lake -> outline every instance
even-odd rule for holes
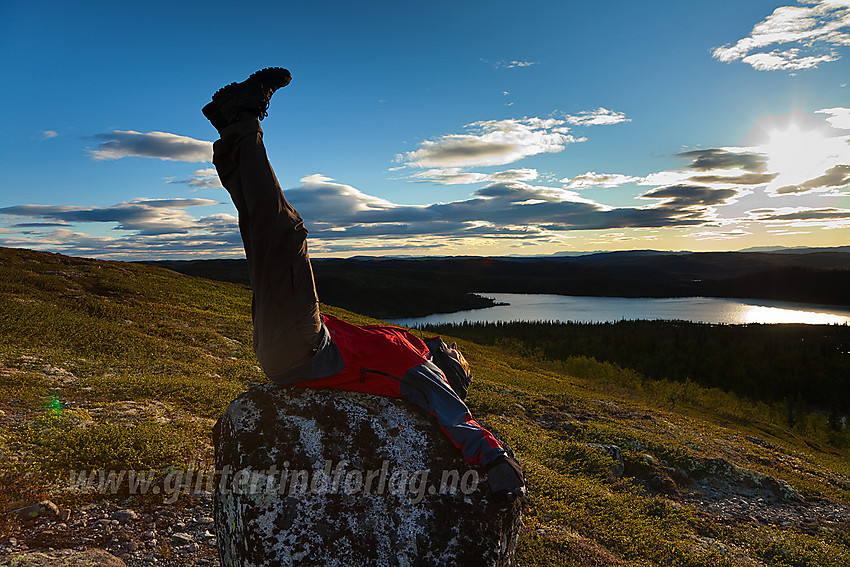
[[[590,297],[537,294],[491,293],[480,292],[476,295],[494,298],[497,302],[510,304],[445,314],[435,314],[425,317],[388,319],[393,323],[410,327],[425,324],[514,321],[549,321],[597,323],[625,320],[676,320],[720,324],[775,323],[832,324],[850,324],[850,310],[827,306],[758,300],[697,297],[675,298],[644,298]]]

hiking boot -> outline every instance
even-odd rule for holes
[[[495,502],[498,506],[506,506],[519,499],[526,499],[528,495],[523,476],[522,470],[518,463],[510,457],[505,456],[499,458],[487,468],[487,481]]]
[[[205,116],[219,132],[228,126],[241,120],[250,119],[263,120],[268,114],[269,101],[276,90],[287,85],[291,79],[291,73],[286,69],[275,67],[271,67],[254,72],[249,78],[240,83],[232,83],[218,90],[212,97],[212,101],[203,107],[202,111]]]

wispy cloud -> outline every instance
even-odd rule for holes
[[[610,110],[603,107],[594,110],[581,112],[575,115],[566,115],[565,119],[567,123],[574,125],[588,126],[595,125],[612,125],[631,121],[624,113]]]
[[[779,175],[776,173],[746,173],[737,175],[723,175],[719,174],[705,175],[698,175],[690,177],[688,180],[699,183],[718,183],[738,185],[764,185],[774,180]]]
[[[430,169],[415,173],[410,176],[410,180],[432,182],[446,185],[467,184],[503,181],[534,181],[538,176],[537,169],[525,168],[513,169],[492,173],[468,172],[460,168],[439,168]]]
[[[846,193],[850,195],[850,165],[844,164],[834,165],[822,175],[797,185],[792,185],[781,187],[776,190],[776,194],[782,194],[801,193],[823,188],[843,188],[847,189]]]
[[[565,121],[554,119],[525,118],[521,119],[492,120],[475,122],[466,126],[469,133],[463,134],[451,134],[432,140],[427,140],[421,143],[419,149],[398,156],[397,160],[413,167],[429,167],[434,168],[457,167],[495,166],[508,164],[529,156],[545,153],[554,153],[563,151],[568,144],[585,141],[585,138],[577,137],[567,133],[568,128],[564,127]]]
[[[833,208],[794,207],[796,208],[768,209],[764,209],[750,212],[752,218],[760,222],[781,223],[792,222],[791,226],[804,226],[803,222],[807,226],[811,226],[811,221],[815,221],[819,224],[826,220],[833,221],[845,221],[850,222],[850,209]]]
[[[15,217],[34,218],[63,223],[72,223],[101,222],[116,223],[117,230],[137,231],[141,234],[185,234],[197,228],[198,221],[184,210],[189,207],[216,205],[217,201],[205,199],[162,199],[158,200],[137,200],[121,203],[108,207],[90,207],[51,205],[22,205],[0,208],[0,215]]]
[[[674,185],[654,189],[642,194],[639,198],[650,199],[659,199],[663,200],[655,207],[678,212],[685,211],[697,211],[701,216],[705,214],[707,208],[729,203],[739,196],[740,190],[728,188],[714,188],[702,185]]]
[[[56,131],[50,130],[44,130],[46,131],[42,131],[41,135],[42,139],[50,139],[58,136],[59,135]]]
[[[742,61],[759,70],[796,70],[807,69],[839,59],[838,49],[850,45],[850,3],[845,0],[800,0],[799,5],[777,7],[772,14],[754,26],[751,34],[733,44],[715,48],[712,53],[715,58],[723,62]]]
[[[216,188],[222,188],[222,186],[216,170],[213,168],[206,168],[204,169],[196,170],[191,177],[184,179],[170,179],[166,182],[174,184],[186,184],[199,189]]]
[[[563,178],[558,182],[566,184],[569,189],[579,190],[593,187],[608,188],[617,187],[629,183],[635,183],[640,181],[644,178],[617,173],[612,174],[606,173],[598,173],[589,171],[585,173],[572,178]]]
[[[635,206],[610,206],[585,197],[567,188],[542,186],[514,180],[489,183],[473,192],[469,197],[449,202],[418,205],[398,204],[369,194],[319,173],[302,178],[301,185],[285,190],[288,199],[304,217],[311,234],[311,248],[323,254],[380,251],[454,250],[472,246],[523,246],[564,241],[574,231],[705,227],[705,235],[730,222],[769,222],[778,226],[831,226],[849,221],[850,210],[837,208],[760,209],[738,219],[722,218],[718,211],[753,192],[746,187],[714,186],[709,184],[679,183],[651,188],[640,195]],[[155,257],[230,256],[242,254],[236,216],[227,213],[194,218],[185,209],[216,203],[206,199],[132,200],[107,207],[24,205],[0,209],[0,213],[13,222],[2,228],[2,244],[54,250],[73,254],[128,258]],[[75,230],[74,223],[115,223],[114,236],[91,236]],[[600,173],[586,176],[600,183]],[[732,235],[737,226],[725,231]]]
[[[233,214],[221,213],[195,218],[184,209],[191,207],[213,205],[216,201],[201,199],[172,199],[168,200],[136,200],[105,207],[92,207],[24,205],[0,209],[0,215],[12,220],[24,218],[41,219],[42,222],[14,222],[7,228],[0,228],[3,245],[55,251],[73,255],[123,259],[135,259],[240,256],[243,252],[237,219]],[[97,223],[116,224],[108,236],[87,234],[76,230],[75,223]]]
[[[70,223],[66,222],[26,222],[24,223],[18,223],[10,225],[13,228],[19,229],[22,228],[36,228],[57,227],[70,226]]]
[[[689,235],[690,238],[694,238],[696,240],[733,240],[750,235],[752,233],[739,229],[731,229],[733,230],[726,231],[708,230],[695,232]]]
[[[677,157],[694,160],[686,168],[697,171],[706,171],[720,169],[740,168],[751,172],[760,173],[765,171],[767,164],[767,157],[761,153],[734,151],[723,148],[712,148],[703,150],[696,150],[679,153]]]
[[[571,125],[582,126],[610,125],[629,121],[625,114],[600,107],[595,110],[581,112],[575,115],[566,115],[562,118],[530,118],[478,121],[465,126],[466,133],[445,135],[435,139],[422,142],[418,149],[396,156],[396,161],[403,164],[401,168],[420,168],[424,170],[409,175],[411,181],[430,181],[443,184],[467,184],[513,180],[532,181],[538,177],[537,171],[529,168],[516,168],[505,171],[487,173],[470,171],[471,168],[507,165],[535,155],[561,152],[570,144],[584,142],[588,138],[571,134]]]
[[[492,63],[493,66],[498,69],[503,69],[520,68],[529,67],[538,64],[537,62],[520,60],[512,60],[510,61],[497,61]]]
[[[3,241],[4,246],[38,249],[58,252],[72,255],[124,260],[177,259],[198,257],[208,258],[238,257],[244,254],[238,230],[231,230],[224,233],[220,232],[199,230],[189,234],[179,235],[172,234],[166,235],[121,234],[117,236],[107,236],[93,235],[67,228],[59,228],[46,233],[27,234],[5,237]]]
[[[199,140],[175,134],[154,131],[146,133],[114,130],[108,133],[96,134],[93,138],[101,141],[94,150],[90,150],[91,158],[99,160],[113,160],[128,157],[141,157],[190,162],[211,162],[212,156],[212,142]]]

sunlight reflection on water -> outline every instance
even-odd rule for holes
[[[698,297],[676,298],[634,298],[566,296],[538,294],[478,293],[507,305],[417,318],[389,319],[393,323],[409,326],[424,324],[456,323],[463,322],[530,321],[616,322],[622,320],[677,320],[721,324],[777,323],[832,324],[850,324],[850,311],[831,307],[781,302]]]
[[[850,320],[848,317],[830,313],[787,309],[763,306],[752,306],[747,309],[743,315],[744,322],[749,323],[792,323],[815,324],[847,324]]]

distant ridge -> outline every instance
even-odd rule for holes
[[[794,254],[799,253],[839,252],[844,253],[850,253],[850,246],[828,247],[787,247],[775,246],[773,247],[754,247],[742,250],[740,252],[762,252],[785,253],[790,253]]]
[[[411,317],[491,306],[493,302],[471,294],[472,292],[535,293],[588,296],[633,297],[679,297],[700,296],[774,300],[850,307],[850,247],[833,248],[739,252],[668,252],[649,250],[601,252],[580,256],[516,257],[480,257],[474,256],[406,258],[362,257],[343,259],[315,258],[313,264],[320,299],[328,303],[378,318]],[[250,285],[245,260],[152,261],[147,263],[191,275]]]

